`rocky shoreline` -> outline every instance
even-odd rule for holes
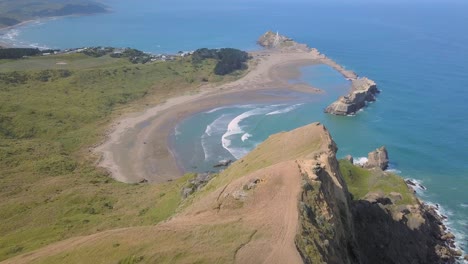
[[[351,81],[351,90],[348,95],[341,97],[326,108],[324,111],[331,114],[338,115],[350,115],[354,114],[361,109],[366,106],[368,102],[376,101],[376,95],[380,92],[377,88],[376,83],[367,77],[360,77],[354,72],[346,69],[342,66],[325,55],[321,53],[315,48],[311,48],[304,44],[297,43],[292,39],[274,32],[268,31],[258,39],[257,44],[267,49],[273,49],[289,51],[292,50],[298,50],[310,53],[322,63],[331,67],[343,75],[347,79]]]
[[[371,252],[377,247],[387,247],[385,256],[381,255],[369,258],[369,263],[385,263],[390,259],[406,259],[416,261],[411,263],[456,263],[461,260],[463,253],[456,245],[456,238],[447,226],[447,217],[440,213],[440,208],[438,204],[434,205],[425,202],[418,198],[414,204],[396,206],[397,202],[402,199],[401,194],[393,192],[386,195],[381,192],[367,193],[363,200],[354,201],[352,205],[355,226],[358,230],[358,239],[361,249]],[[385,170],[389,164],[388,153],[384,146],[368,153],[368,162],[359,166],[385,178],[388,174]],[[426,188],[415,180],[405,179],[406,186],[415,196],[418,190],[426,190]],[[349,155],[345,159],[353,163],[353,157]],[[399,244],[391,242],[396,240],[407,241]],[[415,254],[419,259],[414,259]]]

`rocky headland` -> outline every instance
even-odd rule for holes
[[[352,164],[352,157],[348,156],[341,163],[341,169],[348,183],[353,186],[359,175],[368,174],[369,192],[361,193],[361,197],[354,197],[351,205],[356,238],[361,251],[362,263],[456,263],[463,254],[455,245],[455,237],[449,230],[445,224],[447,218],[439,213],[438,205],[430,205],[420,200],[416,195],[413,182],[401,178],[385,170],[388,166],[388,153],[384,146],[368,153],[368,161],[359,167]],[[359,185],[362,191],[363,185]],[[352,165],[354,169],[349,170]],[[398,179],[398,183],[393,181]]]
[[[354,72],[346,69],[314,48],[311,48],[304,44],[298,43],[292,39],[274,32],[268,31],[258,39],[257,43],[261,46],[267,49],[284,50],[282,51],[298,50],[308,52],[318,59],[322,63],[328,65],[338,71],[346,78],[351,81],[351,89],[348,95],[341,97],[326,108],[324,112],[336,115],[350,115],[365,107],[368,102],[374,102],[379,91],[375,82],[365,77],[360,77]]]

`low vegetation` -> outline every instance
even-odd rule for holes
[[[413,204],[415,201],[415,197],[409,189],[404,181],[404,179],[391,173],[378,171],[368,170],[352,164],[346,160],[340,160],[339,162],[341,174],[342,174],[348,187],[349,192],[353,195],[353,200],[358,200],[362,199],[370,192],[382,192],[386,195],[390,194],[390,192],[397,192],[401,194],[403,199],[397,202],[397,204]]]
[[[96,58],[80,54],[43,56],[11,61],[1,59],[0,80],[0,223],[0,261],[72,236],[83,235],[120,227],[151,225],[167,218],[175,212],[181,199],[180,190],[188,180],[184,178],[162,185],[137,184],[131,185],[115,182],[106,172],[95,167],[96,157],[92,157],[89,148],[103,139],[106,130],[113,119],[124,113],[143,109],[149,105],[160,103],[173,96],[196,91],[198,86],[206,81],[218,82],[237,78],[233,76],[219,77],[212,73],[217,61],[208,58],[195,67],[189,58],[180,58],[174,61],[134,65],[127,60],[105,56]],[[123,263],[134,259],[122,257]]]
[[[237,49],[228,48],[218,49],[210,49],[202,48],[204,49],[199,49],[194,52],[192,58],[193,63],[197,64],[201,62],[206,59],[214,59],[218,61],[214,69],[214,73],[218,75],[224,75],[229,74],[237,70],[241,70],[247,68],[246,62],[249,58],[248,53]]]
[[[40,50],[36,48],[6,48],[4,49],[0,49],[0,59],[18,59],[27,56],[33,56],[41,54]]]

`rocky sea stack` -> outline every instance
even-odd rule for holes
[[[388,167],[389,161],[387,149],[383,146],[373,151],[368,154],[368,160],[364,165],[364,167],[369,168],[379,168],[385,171]]]
[[[334,102],[325,109],[325,112],[336,115],[347,115],[354,114],[368,103],[376,100],[376,96],[379,92],[379,91],[375,82],[365,77],[354,79],[353,78],[351,86],[351,91],[348,95],[340,97],[337,101]]]

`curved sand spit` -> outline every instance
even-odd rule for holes
[[[307,65],[323,63],[332,67],[348,79],[353,79],[357,77],[355,73],[346,70],[337,63],[321,54],[316,49],[295,49],[293,50],[265,50],[252,53],[253,58],[250,71],[241,79],[214,87],[210,86],[201,87],[200,92],[196,94],[184,95],[170,99],[164,103],[150,108],[143,112],[130,115],[120,119],[113,125],[112,129],[104,143],[95,148],[95,152],[101,155],[98,165],[108,170],[116,180],[128,183],[133,183],[145,180],[149,182],[163,182],[180,177],[182,173],[177,164],[168,144],[168,137],[173,131],[178,122],[194,113],[219,106],[243,103],[268,102],[288,99],[257,92],[263,90],[292,90],[311,93],[320,93],[320,90],[303,83],[295,84],[288,83],[289,79],[299,77],[299,67]]]

